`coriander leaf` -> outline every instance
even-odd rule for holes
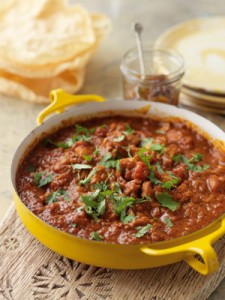
[[[182,162],[182,155],[180,154],[173,156],[172,159],[174,162]]]
[[[96,145],[95,151],[93,153],[94,155],[98,155],[100,152],[97,146]]]
[[[77,224],[75,223],[73,223],[69,225],[71,228],[76,228]]]
[[[152,155],[146,155],[143,153],[147,151],[147,149],[143,147],[137,152],[137,153],[140,158],[150,170],[151,168],[150,162],[151,156]]]
[[[173,223],[171,221],[169,217],[165,217],[163,220],[165,221],[166,225],[166,227],[170,228],[173,227]]]
[[[125,126],[126,130],[122,132],[126,135],[129,135],[133,133],[135,131],[129,126],[131,125],[127,124]]]
[[[157,200],[163,207],[167,207],[168,208],[172,211],[174,211],[181,205],[178,202],[174,201],[172,197],[169,193],[165,192],[160,192],[155,195],[155,196]]]
[[[118,182],[117,181],[114,185],[114,192],[122,194],[122,191]]]
[[[74,170],[89,169],[93,167],[91,165],[83,164],[72,164],[72,169]]]
[[[123,223],[126,224],[130,223],[131,222],[135,219],[135,215],[132,213],[126,216],[126,212],[125,211],[125,215],[122,215],[121,213],[121,218],[120,218]]]
[[[100,191],[104,191],[108,190],[108,186],[106,182],[104,181],[103,181],[99,183],[95,183],[93,186],[94,189],[99,189]]]
[[[201,159],[202,161],[203,155],[204,154],[198,153],[194,154],[193,154],[191,158],[190,157],[189,162],[199,162]]]
[[[169,190],[173,187],[179,182],[179,178],[173,175],[172,179],[163,183],[162,186],[162,188],[168,189]]]
[[[78,213],[79,214],[83,211],[83,207],[81,206],[76,209],[76,210]]]
[[[33,164],[29,164],[27,167],[28,172],[34,172],[35,170],[35,168]]]
[[[156,185],[162,184],[162,182],[155,177],[154,169],[151,167],[150,172],[150,174],[148,178],[150,179],[150,181]]]
[[[164,174],[165,173],[161,166],[161,165],[158,161],[157,163],[156,161],[155,166],[157,170],[160,174]]]
[[[122,211],[133,204],[136,200],[136,199],[132,197],[122,196],[123,197],[114,196],[114,198],[116,201],[113,208],[116,214],[119,215],[120,215]]]
[[[116,162],[116,167],[117,171],[121,172],[120,162],[119,158]]]
[[[189,170],[196,172],[201,172],[207,170],[210,166],[206,164],[205,164],[202,166],[196,165],[190,162],[196,162],[200,161],[203,157],[204,156],[200,153],[196,153],[198,154],[193,154],[191,158],[189,159],[185,156],[181,154],[179,154],[175,156],[172,157],[172,160],[176,162],[182,162],[186,165]]]
[[[81,200],[85,205],[85,209],[86,213],[90,216],[95,220],[97,220],[99,216],[103,215],[105,211],[106,207],[106,203],[105,198],[102,194],[101,196],[101,191],[98,189],[92,193],[85,195],[81,196]]]
[[[92,135],[96,130],[96,127],[92,127],[94,128],[90,128],[89,130]]]
[[[92,240],[101,241],[105,238],[104,237],[98,234],[100,233],[96,232],[92,232],[91,234],[91,238]]]
[[[150,202],[152,201],[151,197],[147,195],[146,194],[143,198],[139,199],[137,199],[137,203]]]
[[[46,199],[47,204],[50,204],[58,201],[59,197],[62,197],[60,196],[65,195],[66,191],[62,189],[60,189],[56,191],[49,194],[46,198]]]
[[[114,142],[119,142],[124,140],[125,136],[123,135],[120,136],[113,139]]]
[[[46,175],[41,172],[37,173],[35,173],[34,176],[34,181],[35,183],[39,188],[48,184],[53,180],[53,176],[52,174],[48,175]]]
[[[79,185],[85,185],[85,186],[89,184],[90,182],[90,178],[97,172],[95,168],[93,168],[89,174],[85,179],[79,181]]]
[[[165,131],[161,130],[155,130],[155,133],[161,134],[165,134]]]
[[[210,165],[206,164],[205,163],[202,167],[202,171],[204,171],[210,168]]]
[[[68,139],[67,141],[63,142],[56,142],[55,145],[59,148],[65,148],[66,149],[71,147],[74,143],[72,139]]]
[[[104,166],[107,160],[108,161],[111,157],[112,159],[112,154],[108,152],[109,153],[107,153],[104,155],[99,163],[99,165],[103,165]]]
[[[202,172],[208,169],[209,169],[210,165],[206,164],[202,165],[204,166],[200,166],[198,165],[193,167],[192,170],[196,172]]]
[[[93,157],[89,155],[85,155],[83,156],[86,161],[91,162],[93,158]]]
[[[89,133],[89,132],[88,128],[84,127],[80,125],[76,124],[75,126],[76,128],[76,132],[77,134],[82,133],[83,133],[87,136],[91,135]]]
[[[132,156],[130,150],[131,152],[131,147],[129,146],[125,148],[127,152],[129,158],[130,157],[131,159]]]
[[[154,151],[158,152],[158,153],[162,154],[165,147],[163,145],[159,144],[152,144],[150,147],[151,150]]]
[[[141,145],[143,147],[144,147],[149,144],[151,144],[153,139],[151,138],[144,138],[143,140],[142,138]]]
[[[41,180],[43,173],[42,172],[38,172],[34,174],[34,181],[36,185],[38,185],[40,180]]]
[[[145,225],[147,226],[139,227],[141,226],[135,228],[139,231],[135,234],[133,234],[135,235],[133,236],[138,238],[143,236],[149,232],[149,231],[152,227],[152,225],[150,224]]]

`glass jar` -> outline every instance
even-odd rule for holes
[[[174,51],[170,50],[147,48],[143,47],[144,74],[141,73],[138,52],[136,48],[130,50],[126,53],[120,66],[123,79],[123,93],[124,99],[131,99],[148,100],[156,102],[159,102],[176,105],[178,104],[179,93],[181,88],[181,79],[184,74],[184,61],[181,55]]]

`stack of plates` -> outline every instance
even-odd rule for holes
[[[225,113],[225,17],[205,17],[207,18],[194,19],[177,25],[169,29],[159,37],[156,43],[156,48],[171,48],[176,50],[182,54],[185,60],[186,72],[183,81],[183,86],[180,100],[181,104],[197,107],[209,112],[220,113]]]

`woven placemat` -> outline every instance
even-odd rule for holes
[[[107,300],[129,299],[168,300],[200,300],[207,299],[216,288],[225,276],[225,237],[219,240],[215,245],[216,250],[218,254],[220,263],[220,269],[215,273],[205,277],[192,270],[187,264],[183,262],[164,267],[133,271],[115,270],[95,267],[70,260],[55,253],[47,248],[36,240],[26,229],[18,217],[12,205],[0,227],[0,300],[57,300],[61,299],[72,300],[100,299]]]

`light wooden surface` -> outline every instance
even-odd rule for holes
[[[1,264],[0,281],[0,300],[58,300],[62,299],[69,300],[89,299],[132,300],[146,299],[151,300],[206,300],[219,284],[225,275],[225,237],[217,242],[215,246],[220,260],[220,267],[219,271],[212,275],[205,277],[192,270],[187,264],[183,262],[164,267],[142,270],[130,271],[106,269],[91,266],[72,261],[53,252],[44,246],[35,239],[31,235],[20,221],[15,211],[14,206],[12,206],[0,227],[0,260]]]

